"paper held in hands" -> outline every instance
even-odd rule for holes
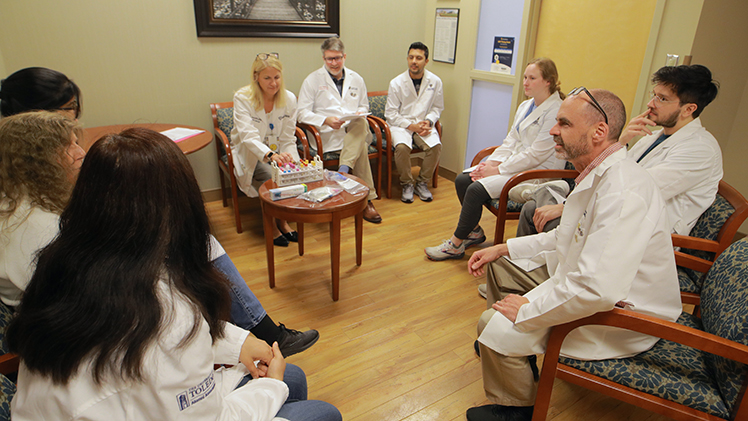
[[[175,142],[179,142],[184,140],[195,136],[200,134],[204,132],[204,130],[192,129],[176,127],[176,128],[171,129],[159,132]]]
[[[338,119],[341,121],[348,121],[353,120],[360,117],[364,117],[371,114],[371,113],[366,112],[368,113],[356,114],[352,114],[344,115]]]

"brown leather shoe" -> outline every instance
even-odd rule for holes
[[[382,218],[377,211],[371,201],[369,201],[366,207],[363,212],[363,219],[369,222],[374,223],[382,223]]]

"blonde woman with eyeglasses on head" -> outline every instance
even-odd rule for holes
[[[256,56],[251,68],[252,82],[234,93],[234,127],[231,133],[231,147],[234,163],[235,173],[240,190],[250,197],[257,197],[259,185],[272,178],[271,162],[281,165],[300,159],[296,147],[295,133],[297,100],[293,93],[285,89],[282,72],[283,70],[278,53],[261,53]],[[290,241],[297,242],[298,237],[285,220],[277,220],[273,235],[275,245],[287,247]]]

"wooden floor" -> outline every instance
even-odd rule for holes
[[[276,288],[269,289],[261,219],[258,199],[240,198],[244,233],[236,234],[232,207],[223,208],[220,201],[208,203],[207,207],[216,235],[253,291],[274,320],[300,330],[316,328],[321,336],[319,342],[305,352],[289,357],[287,361],[301,366],[307,372],[310,398],[324,400],[338,407],[345,420],[463,420],[469,407],[488,403],[483,392],[480,363],[473,350],[477,320],[487,303],[477,294],[477,286],[483,280],[473,278],[465,269],[467,258],[436,263],[426,259],[422,248],[437,245],[450,236],[456,224],[459,207],[452,182],[441,177],[432,202],[401,203],[399,188],[393,186],[393,199],[379,199],[374,203],[385,221],[378,225],[364,222],[363,265],[355,266],[354,219],[343,220],[342,235],[340,301],[333,302],[331,296],[328,225],[305,225],[305,255],[300,257],[296,247],[276,248]],[[557,380],[548,420],[660,421],[666,418]],[[484,211],[482,225],[488,234],[493,232],[496,218]],[[513,235],[517,223],[506,230]],[[492,245],[492,235],[482,247]]]

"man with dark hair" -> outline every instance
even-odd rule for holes
[[[626,146],[636,136],[646,135],[628,150],[628,156],[635,160],[653,176],[666,202],[672,233],[688,235],[700,216],[714,201],[720,181],[723,175],[721,150],[717,141],[701,124],[699,116],[706,106],[714,100],[720,85],[713,79],[709,69],[701,65],[664,66],[653,75],[652,80],[654,85],[646,111],[632,119],[622,133],[619,141]],[[535,201],[524,205],[518,228],[518,236],[547,231],[546,226],[559,219],[564,204],[540,206],[534,211]],[[648,126],[662,126],[661,130],[653,133]]]
[[[402,189],[401,201],[412,204],[414,192],[424,201],[431,201],[433,197],[427,186],[439,161],[441,150],[440,138],[434,126],[444,108],[442,82],[439,77],[425,69],[429,55],[428,47],[420,42],[415,42],[410,45],[407,58],[408,70],[399,75],[390,82],[385,113],[395,148],[395,162],[400,175],[400,182]],[[412,175],[410,154],[414,144],[425,153],[418,177],[415,181]]]
[[[469,421],[500,420],[531,420],[537,390],[535,365],[528,356],[544,353],[551,327],[620,307],[674,322],[681,311],[680,294],[665,203],[651,175],[630,159],[617,137],[625,123],[625,109],[620,99],[609,91],[578,88],[571,92],[559,109],[555,126],[549,131],[554,137],[556,153],[574,164],[580,173],[576,180],[577,186],[569,196],[558,228],[552,232],[522,237],[473,253],[467,270],[476,277],[485,273],[485,265],[490,263],[488,271],[500,270],[499,276],[522,278],[527,285],[538,285],[524,296],[510,294],[497,302],[498,286],[488,281],[488,308],[481,317],[478,327],[482,370],[486,395],[493,404],[469,409],[466,416]],[[561,349],[562,355],[575,359],[594,360],[629,357],[650,349],[659,338],[610,327],[592,326],[580,328],[569,334]],[[546,279],[527,274],[532,265],[545,265]]]
[[[368,204],[364,211],[363,218],[369,222],[380,223],[382,219],[372,202],[377,196],[370,163],[368,157],[368,145],[371,138],[366,119],[363,115],[369,112],[369,106],[365,82],[359,74],[345,66],[346,55],[344,45],[338,37],[330,37],[321,44],[323,67],[309,74],[302,84],[298,99],[298,121],[304,123],[316,126],[319,130],[325,153],[340,151],[339,173],[352,173],[361,178],[369,189]],[[363,116],[350,118],[358,113]]]

